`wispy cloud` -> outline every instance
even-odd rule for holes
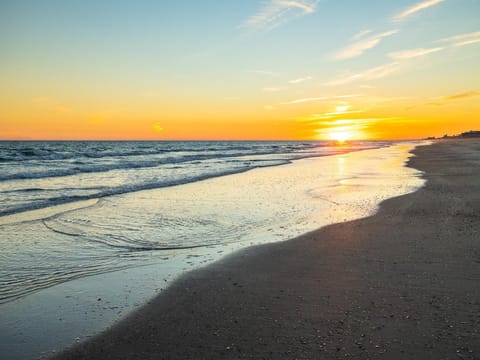
[[[398,70],[399,66],[399,62],[388,63],[383,65],[366,70],[362,72],[338,78],[326,83],[325,85],[335,86],[337,85],[341,85],[357,81],[364,80],[372,80],[381,78],[391,74]]]
[[[394,35],[400,31],[396,29],[389,31],[373,35],[366,38],[363,38],[351,44],[334,54],[334,59],[341,60],[360,56],[366,51],[376,46],[380,43],[382,39]]]
[[[336,118],[340,116],[343,116],[351,114],[363,113],[365,111],[361,110],[351,110],[349,111],[342,111],[328,112],[320,114],[314,114],[313,116],[317,119],[329,119]]]
[[[467,91],[450,95],[438,97],[430,98],[428,102],[421,104],[414,105],[407,108],[409,110],[417,107],[426,105],[429,106],[443,106],[453,101],[464,100],[473,98],[480,97],[480,91],[476,90],[470,90],[472,91]]]
[[[443,42],[448,43],[452,46],[457,47],[463,46],[480,42],[480,30],[479,32],[475,32],[463,34],[458,35],[438,40],[438,42]]]
[[[422,48],[406,50],[394,52],[389,53],[388,56],[393,59],[398,60],[410,59],[419,57],[423,56],[440,51],[444,49],[443,47],[438,47],[434,48],[427,48],[429,49]]]
[[[264,92],[278,92],[284,90],[284,88],[274,87],[266,87],[261,90]]]
[[[373,32],[373,30],[367,29],[359,32],[352,37],[352,40],[358,40],[369,34]]]
[[[322,101],[330,99],[328,98],[330,97],[323,96],[321,97],[313,97],[297,99],[282,103],[284,105],[288,105],[304,103],[309,102]]]
[[[350,98],[361,97],[365,96],[365,94],[347,94],[345,95],[338,95],[333,97],[333,98],[338,99]]]
[[[408,8],[402,12],[395,16],[393,18],[394,21],[401,21],[416,13],[433,6],[441,3],[445,1],[446,0],[426,0],[421,2],[420,2]]]
[[[306,77],[299,78],[288,81],[291,84],[296,84],[301,83],[306,81],[311,80],[314,78],[310,76],[306,76]]]
[[[269,31],[290,21],[298,17],[314,13],[318,4],[319,0],[298,0],[294,1],[286,0],[270,0],[256,13],[247,19],[242,26],[247,28],[264,30]]]
[[[304,103],[309,102],[323,101],[327,100],[336,99],[342,99],[359,97],[366,96],[363,94],[344,94],[346,95],[327,96],[313,97],[303,98],[297,99],[282,103],[282,105],[291,105]]]
[[[349,135],[347,137],[359,138],[363,138],[367,136],[366,131],[376,123],[386,120],[383,118],[347,118],[345,119],[336,119],[320,121],[311,120],[310,126],[314,128],[314,131],[319,137],[329,139],[335,138],[335,135],[344,133]]]
[[[353,118],[341,119],[335,119],[324,121],[316,121],[315,118],[312,118],[312,122],[316,124],[316,125],[320,125],[327,128],[334,127],[342,126],[355,125],[355,129],[363,128],[367,125],[380,120],[383,120],[383,118],[368,118],[364,119],[362,118],[356,119],[358,118],[351,119]]]
[[[454,100],[467,99],[471,98],[478,97],[480,96],[480,91],[466,91],[468,92],[459,93],[443,97],[444,100]]]

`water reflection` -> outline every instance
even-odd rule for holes
[[[366,216],[373,212],[381,200],[413,191],[424,182],[416,176],[418,171],[402,166],[412,145],[300,160],[288,165],[270,168],[263,168],[235,175],[221,177],[184,185],[104,198],[92,206],[62,213],[45,220],[2,226],[2,237],[9,240],[3,243],[1,279],[6,285],[0,294],[4,300],[75,278],[152,262],[160,262],[186,252],[193,257],[197,252],[209,253],[209,259],[218,258],[221,254],[232,250],[232,243],[236,248],[260,243],[286,240],[325,225]],[[190,266],[194,266],[196,261],[194,257],[188,261]]]

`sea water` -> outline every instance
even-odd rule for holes
[[[174,192],[153,193],[143,200],[139,190],[167,188],[258,168],[283,165],[297,159],[335,154],[386,146],[386,142],[355,142],[341,147],[328,142],[0,142],[0,240],[2,265],[0,269],[0,303],[14,299],[39,289],[72,279],[140,264],[151,257],[162,256],[168,251],[237,241],[243,232],[255,232],[264,220],[254,216],[247,219],[240,216],[245,210],[241,200],[228,198],[228,194],[208,193],[202,209],[197,209],[200,199],[206,193],[186,195],[182,187],[175,187]],[[227,213],[215,213],[217,207],[232,201],[238,202],[238,210]],[[111,197],[120,194],[137,194],[130,197]],[[154,202],[150,201],[151,196],[158,197]],[[88,207],[83,211],[74,209]],[[232,193],[241,189],[232,188]],[[28,220],[37,220],[25,225]]]
[[[373,214],[382,200],[414,191],[424,184],[420,172],[405,166],[410,150],[420,143],[359,142],[341,145],[324,142],[74,142],[10,143],[2,143],[0,195],[0,243],[1,249],[0,286],[0,316],[2,347],[20,358],[61,347],[101,330],[147,300],[183,272],[211,262],[246,246],[289,239],[328,224],[351,220]],[[32,317],[42,324],[41,329],[32,325]],[[30,346],[20,346],[27,338]]]

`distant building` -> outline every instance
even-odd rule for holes
[[[473,138],[480,137],[480,131],[476,131],[470,130],[472,131],[465,132],[460,134],[459,137],[464,138]]]

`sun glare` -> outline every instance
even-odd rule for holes
[[[349,108],[349,106],[347,105],[340,105],[342,106],[337,106],[336,109],[337,112],[341,113],[346,112]]]
[[[350,139],[351,138],[351,134],[348,132],[333,132],[329,134],[331,139],[336,141],[342,143]]]

